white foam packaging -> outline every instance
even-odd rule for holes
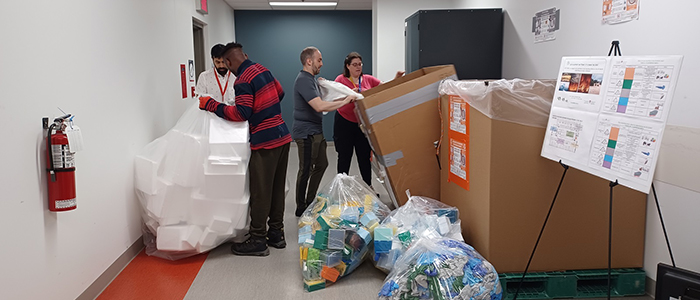
[[[191,225],[189,225],[187,230],[186,237],[185,235],[185,240],[189,246],[193,248],[197,246],[197,244],[201,237],[203,233],[203,231],[199,226]]]
[[[201,237],[199,241],[200,246],[207,247],[211,247],[213,246],[215,241],[218,236],[218,233],[208,228],[205,228]]]
[[[241,157],[217,156],[210,155],[207,159],[205,167],[205,173],[208,174],[222,175],[231,174],[240,174],[245,175],[247,171],[248,162],[243,160]]]
[[[169,139],[163,174],[164,178],[175,183],[185,187],[195,187],[201,185],[203,177],[204,159],[207,155],[209,146],[203,143],[203,138],[176,130],[172,130],[165,136]]]
[[[243,197],[246,193],[248,189],[247,184],[247,174],[210,174],[204,173],[204,194],[207,198],[214,199],[227,199],[225,198],[235,199]]]
[[[167,145],[167,141],[163,139],[158,139],[155,143],[149,144],[150,150],[141,155],[137,155],[135,161],[135,184],[137,189],[147,194],[152,195],[156,194],[158,184],[157,180],[159,168],[165,155]]]
[[[249,213],[249,197],[247,168],[250,157],[248,123],[226,121],[211,113],[199,110],[197,103],[186,111],[174,127],[164,135],[150,143],[136,155],[134,163],[134,182],[136,193],[142,206],[143,227],[147,253],[172,260],[187,257],[210,250],[229,240],[241,241],[248,229]]]
[[[183,225],[177,225],[173,226],[160,226],[157,231],[157,249],[163,251],[181,251],[192,250],[195,248],[187,243],[186,238],[191,226]]]
[[[211,119],[209,122],[209,133],[208,140],[210,148],[209,156],[220,157],[240,157],[246,159],[250,157],[249,136],[248,122],[232,122],[221,119]]]

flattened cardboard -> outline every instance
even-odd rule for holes
[[[441,171],[441,202],[459,207],[463,233],[466,242],[474,246],[483,256],[493,264],[498,272],[523,272],[547,213],[563,171],[562,166],[539,155],[545,132],[544,128],[526,126],[504,121],[493,120],[471,107],[470,114],[470,192],[453,183],[447,182],[448,171],[445,167]],[[544,271],[598,269],[607,268],[609,190],[608,181],[570,167],[567,173],[529,271]],[[612,262],[612,268],[634,268],[643,267],[646,208],[646,195],[622,186],[614,187]],[[449,161],[448,151],[441,151],[440,159],[443,166]],[[444,113],[449,103],[449,96],[442,96],[441,101]],[[443,126],[450,126],[447,120],[443,117]],[[443,136],[443,148],[447,141]],[[542,96],[552,98],[551,94]]]
[[[423,103],[404,110],[371,124],[368,110],[447,78],[456,74],[453,65],[424,68],[383,84],[367,91],[363,92],[365,98],[356,102],[356,108],[363,127],[368,136],[373,149],[386,168],[388,180],[399,204],[403,205],[408,199],[404,191],[409,188],[412,194],[439,199],[440,192],[439,181],[440,172],[434,142],[440,140],[440,116],[438,112],[439,98],[436,85],[434,99],[427,99]],[[400,158],[386,162],[385,156]]]

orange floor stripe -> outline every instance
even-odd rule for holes
[[[127,266],[110,284],[97,299],[102,300],[127,299],[169,299],[183,299],[197,275],[208,254],[202,254],[192,257],[175,261],[171,261],[156,257],[146,255],[144,250],[135,257]]]

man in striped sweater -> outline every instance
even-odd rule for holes
[[[222,56],[227,67],[237,77],[234,84],[235,96],[235,106],[227,105],[216,101],[209,97],[200,97],[200,109],[215,113],[219,117],[232,121],[249,121],[251,154],[248,171],[250,182],[250,236],[244,243],[234,243],[231,249],[235,255],[244,255],[265,256],[269,255],[268,245],[277,248],[284,248],[286,244],[283,227],[286,174],[291,137],[288,128],[282,118],[280,102],[284,96],[284,92],[280,84],[268,69],[247,59],[247,55],[242,50],[242,44],[230,43],[225,46]],[[269,226],[267,231],[266,221]]]

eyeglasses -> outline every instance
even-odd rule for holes
[[[350,64],[352,67],[361,67],[364,65],[361,63],[354,63]]]

